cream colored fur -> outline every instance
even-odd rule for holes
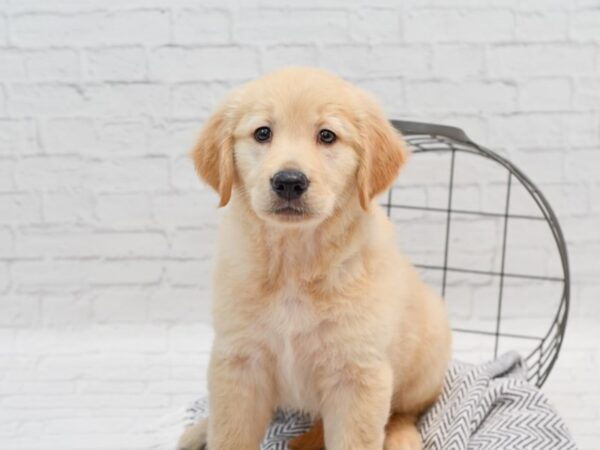
[[[209,450],[256,450],[277,406],[305,411],[314,416],[328,450],[377,450],[386,449],[418,449],[421,445],[414,423],[419,414],[434,401],[440,391],[450,352],[450,332],[442,300],[420,280],[416,271],[397,249],[392,225],[373,198],[392,183],[407,156],[404,143],[369,96],[331,74],[316,69],[289,68],[251,82],[234,92],[205,125],[193,156],[199,175],[219,192],[225,211],[220,230],[214,280],[214,342],[209,371],[210,418],[184,432],[178,447],[188,450],[200,449],[207,439]],[[303,215],[294,217],[274,213],[277,199],[270,186],[270,177],[281,169],[301,170],[311,181],[301,201]],[[256,143],[254,129],[269,125],[274,133],[269,143]],[[318,131],[324,128],[334,131],[339,139],[329,146],[317,141]],[[294,444],[302,448],[302,438]]]

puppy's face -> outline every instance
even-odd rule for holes
[[[332,214],[335,208],[352,189],[359,162],[359,155],[355,150],[359,138],[357,128],[348,112],[351,105],[346,98],[345,85],[330,78],[313,80],[310,76],[306,78],[291,76],[264,80],[247,89],[243,96],[241,116],[234,129],[234,158],[241,185],[246,192],[251,205],[255,212],[263,219],[285,223],[320,221]]]
[[[259,217],[272,223],[297,225],[321,222],[350,201],[359,202],[366,210],[372,197],[387,187],[392,181],[405,157],[404,144],[374,103],[367,95],[331,74],[315,69],[285,69],[250,83],[233,93],[206,125],[193,154],[199,174],[220,193],[222,206],[228,202],[232,189],[237,189]]]

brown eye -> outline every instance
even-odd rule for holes
[[[262,143],[266,142],[270,140],[272,135],[271,129],[268,127],[261,127],[256,129],[254,133],[254,137],[256,141]]]
[[[318,138],[321,143],[328,144],[332,144],[337,138],[336,134],[330,130],[327,129],[323,129],[319,131],[319,136]]]

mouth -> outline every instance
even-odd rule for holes
[[[310,211],[303,205],[299,204],[296,202],[291,202],[287,201],[277,205],[274,205],[271,210],[271,214],[281,220],[288,221],[296,221],[311,217],[310,216]]]
[[[304,209],[296,207],[290,205],[286,205],[286,206],[281,207],[274,209],[273,208],[273,213],[277,215],[290,216],[300,216],[305,214],[306,213]]]

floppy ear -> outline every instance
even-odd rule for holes
[[[204,126],[196,145],[192,150],[191,155],[193,159],[197,173],[207,183],[220,195],[220,207],[224,206],[229,202],[232,191],[235,173],[233,151],[233,137],[225,105],[222,105],[209,119]]]
[[[367,108],[361,117],[360,124],[362,139],[362,153],[357,175],[358,181],[358,190],[361,207],[366,211],[372,199],[391,185],[396,177],[400,168],[407,159],[408,153],[405,143],[401,136],[385,117],[377,104],[372,99],[367,98],[365,104]]]

